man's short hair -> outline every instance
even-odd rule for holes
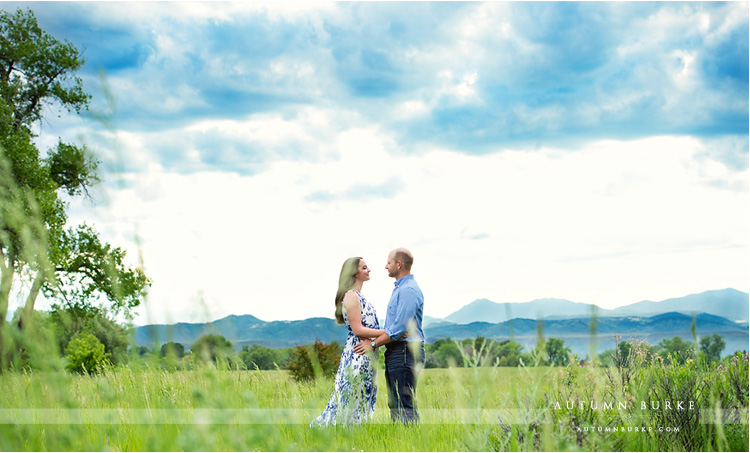
[[[402,249],[395,250],[394,259],[396,261],[402,261],[404,268],[408,271],[410,271],[413,263],[413,257],[411,253],[406,249]]]

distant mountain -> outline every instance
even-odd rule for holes
[[[441,318],[435,318],[428,316],[423,316],[423,328],[444,324],[454,324],[454,323]]]
[[[590,317],[595,308],[598,317],[646,316],[669,312],[678,312],[686,314],[705,313],[723,317],[735,321],[748,321],[749,314],[748,294],[734,289],[708,291],[679,298],[668,299],[660,302],[644,301],[613,309],[603,309],[594,305],[559,299],[538,299],[530,302],[516,303],[498,303],[485,299],[478,299],[446,317],[443,319],[459,324],[468,324],[474,322],[500,323],[514,318],[551,319]]]
[[[544,336],[577,335],[590,335],[592,318],[555,319],[538,321],[534,319],[518,318],[501,323],[474,322],[469,324],[440,325],[429,329],[429,333],[424,333],[432,340],[448,337],[458,339],[480,336],[490,338],[516,336],[538,335],[539,323],[543,323],[542,331]],[[606,317],[596,319],[596,333],[609,335],[622,334],[648,334],[658,332],[673,332],[682,331],[690,333],[693,316],[672,312],[648,317]],[[743,327],[732,321],[714,315],[700,314],[695,316],[697,333],[714,332],[747,331],[747,327]]]
[[[151,346],[169,341],[173,341],[189,346],[201,336],[208,333],[222,335],[238,349],[243,345],[255,343],[276,348],[313,343],[317,339],[328,343],[334,341],[344,342],[348,332],[345,326],[336,324],[335,320],[328,318],[312,318],[295,321],[278,321],[268,322],[260,320],[250,315],[231,315],[213,322],[197,324],[182,323],[171,325],[151,325],[135,327],[135,336],[136,344]]]
[[[136,343],[140,345],[159,343],[173,341],[185,344],[190,344],[204,334],[221,332],[226,338],[237,338],[253,327],[267,323],[251,315],[231,315],[210,323],[180,323],[169,325],[148,325],[134,328]]]
[[[734,289],[729,289],[709,291],[678,298],[668,299],[660,302],[644,301],[611,310],[615,316],[634,315],[645,316],[672,311],[689,314],[696,313],[707,313],[723,317],[734,321],[747,322],[749,318],[748,294]]]
[[[481,299],[474,301],[443,319],[459,324],[466,324],[477,321],[493,323],[503,322],[515,318],[528,318],[533,319],[565,316],[566,317],[589,317],[592,312],[593,305],[560,299],[546,298],[523,303],[496,303],[486,299]]]

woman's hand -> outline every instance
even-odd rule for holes
[[[372,351],[373,350],[370,345],[370,341],[363,341],[356,344],[353,349],[354,353],[361,355]]]

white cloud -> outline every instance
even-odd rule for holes
[[[116,2],[94,3],[89,6],[88,10],[94,20],[100,23],[140,24],[144,26],[150,26],[170,20],[183,24],[187,22],[233,22],[262,14],[271,21],[307,20],[311,14],[328,11],[333,13],[336,7],[335,2],[282,2],[236,1],[234,2]]]
[[[721,13],[713,22],[708,14],[700,14],[700,24],[699,30],[706,35],[707,44],[712,44],[726,40],[727,36],[747,22],[749,6],[747,2],[731,2],[726,4]]]
[[[129,245],[131,255],[139,253],[131,234],[137,226],[146,269],[155,282],[149,301],[150,318],[139,318],[139,323],[183,320],[200,321],[235,313],[248,313],[267,320],[331,316],[331,297],[341,263],[349,256],[363,255],[375,272],[364,291],[383,314],[392,286],[383,268],[388,250],[402,245],[411,248],[416,258],[414,271],[426,295],[426,315],[443,316],[480,297],[498,301],[525,301],[540,297],[560,297],[609,307],[646,299],[657,300],[710,289],[733,287],[747,292],[748,190],[733,191],[706,186],[711,179],[735,180],[747,186],[748,171],[735,172],[707,157],[704,142],[686,137],[662,137],[626,142],[598,142],[573,152],[545,148],[535,153],[507,150],[479,157],[437,149],[419,158],[389,154],[394,145],[389,136],[374,128],[346,130],[330,140],[341,159],[327,162],[280,160],[256,176],[209,172],[181,175],[156,167],[138,176],[133,189],[112,191],[108,210],[112,218],[100,224],[107,234]],[[402,191],[394,198],[341,199],[331,203],[308,202],[305,197],[316,190],[342,191],[354,184],[376,185],[396,176],[403,181]]]
[[[401,119],[407,119],[415,117],[419,117],[429,113],[430,109],[423,101],[417,100],[413,100],[411,101],[407,101],[400,104],[396,107],[397,116]]]
[[[585,133],[613,130],[623,136],[647,137],[655,130],[707,130],[712,134],[726,134],[725,117],[736,123],[747,116],[747,92],[738,84],[744,67],[723,68],[711,79],[702,69],[712,45],[722,45],[747,23],[747,3],[655,5],[604,4],[573,12],[583,27],[572,30],[552,12],[570,13],[566,5],[532,6],[501,3],[415,5],[383,9],[366,4],[173,4],[123,4],[86,4],[86,20],[68,22],[100,29],[123,48],[134,48],[107,60],[107,47],[97,48],[94,31],[79,42],[114,68],[109,81],[126,123],[115,137],[95,136],[64,115],[58,128],[68,141],[81,133],[104,153],[105,166],[119,173],[99,207],[73,206],[72,221],[93,217],[112,243],[127,246],[133,260],[141,251],[154,282],[148,321],[206,320],[231,313],[250,313],[266,320],[331,315],[331,294],[342,261],[350,255],[364,255],[374,270],[381,270],[388,250],[397,246],[411,247],[416,257],[415,272],[428,297],[426,315],[442,316],[479,297],[515,302],[548,296],[614,305],[730,286],[747,291],[748,203],[747,134],[740,131],[713,139],[661,137],[591,143]],[[392,285],[381,271],[365,289],[382,313]],[[501,149],[503,142],[530,135],[547,146],[531,151]],[[361,75],[379,71],[387,86],[353,89]],[[575,150],[558,149],[549,131],[586,143]],[[601,45],[581,50],[579,29],[603,39]],[[39,138],[40,143],[56,143],[57,132]],[[536,13],[550,11],[539,18],[546,28],[535,28]],[[602,10],[617,20],[602,23]],[[716,61],[729,66],[731,54]],[[481,137],[480,151],[470,147]]]
[[[478,76],[477,71],[464,73],[460,75],[455,74],[452,70],[444,70],[439,73],[438,77],[442,86],[435,94],[435,99],[431,102],[435,103],[440,102],[441,98],[447,98],[450,103],[467,104],[481,102],[481,99],[476,91],[475,85],[477,84]]]

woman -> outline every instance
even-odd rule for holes
[[[335,380],[333,393],[323,413],[311,422],[311,426],[359,424],[372,419],[376,400],[376,376],[370,355],[360,355],[353,352],[354,345],[366,338],[375,338],[382,334],[374,307],[365,298],[361,293],[363,283],[369,279],[370,270],[361,256],[347,259],[342,267],[335,302],[337,324],[345,324],[349,331]]]

